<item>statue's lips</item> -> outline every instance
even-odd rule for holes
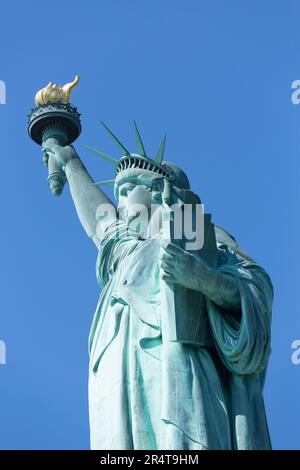
[[[126,221],[127,225],[130,225],[135,219],[139,218],[141,214],[140,213],[138,210],[135,215],[127,215],[126,217]]]
[[[144,239],[148,238],[147,233],[147,229],[149,224],[149,220],[145,221],[140,219],[141,214],[138,212],[134,215],[127,215],[126,219],[126,223],[129,228],[130,229],[138,232],[140,237]],[[134,221],[137,220],[137,222]],[[142,223],[145,222],[147,223]]]

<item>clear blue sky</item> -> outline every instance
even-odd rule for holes
[[[51,81],[64,84],[79,73],[82,81],[72,97],[82,114],[83,130],[76,148],[96,180],[112,178],[111,166],[84,150],[82,144],[90,145],[117,156],[113,145],[99,124],[101,118],[134,150],[133,119],[138,121],[150,154],[156,150],[163,132],[168,134],[166,158],[182,166],[190,176],[192,188],[200,195],[215,222],[234,234],[241,246],[271,274],[275,289],[273,328],[273,350],[265,390],[266,406],[274,448],[300,448],[299,424],[300,416],[299,385],[300,367],[291,363],[291,341],[300,339],[299,272],[300,253],[298,248],[300,212],[299,198],[300,122],[300,107],[291,103],[291,83],[300,77],[300,3],[292,0],[277,1],[129,0],[19,2],[11,1],[0,4],[0,78],[7,84],[7,105],[0,105],[0,157],[1,253],[0,338],[7,343],[7,366],[0,365],[0,449],[47,449],[81,449],[89,447],[87,393],[88,354],[87,340],[92,317],[100,291],[95,278],[96,250],[80,227],[67,187],[63,197],[54,198],[48,189],[40,148],[28,138],[26,121],[36,91]]]

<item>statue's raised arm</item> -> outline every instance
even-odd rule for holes
[[[98,248],[101,236],[107,225],[116,219],[116,208],[111,200],[95,183],[82,162],[73,146],[67,146],[63,147],[56,144],[52,138],[48,138],[42,145],[43,150],[46,156],[46,164],[50,154],[52,158],[54,157],[65,173],[76,210],[81,223],[88,236],[93,240]],[[102,215],[105,211],[105,216]]]
[[[97,248],[107,224],[115,220],[116,212],[114,204],[94,182],[71,144],[75,141],[80,134],[81,130],[80,114],[78,113],[77,108],[70,104],[72,90],[79,82],[79,76],[76,76],[73,82],[67,83],[63,86],[50,82],[47,86],[37,92],[35,98],[36,107],[32,109],[29,117],[28,130],[29,134],[34,141],[42,146],[44,154],[44,161],[48,167],[48,182],[53,194],[59,196],[62,192],[67,179],[71,193],[78,215],[83,227],[88,235],[95,243]]]

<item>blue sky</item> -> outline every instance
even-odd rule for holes
[[[0,6],[0,77],[7,85],[7,104],[0,105],[1,165],[0,194],[1,219],[0,320],[0,338],[7,344],[7,365],[0,365],[0,449],[83,449],[89,446],[87,394],[88,355],[87,340],[92,317],[100,291],[95,278],[96,249],[81,229],[67,187],[62,197],[54,198],[48,189],[40,148],[28,138],[26,121],[36,91],[51,81],[64,84],[79,73],[82,82],[73,94],[73,100],[82,114],[83,131],[76,144],[77,151],[96,180],[112,178],[111,166],[84,150],[83,143],[119,157],[100,124],[102,118],[134,151],[133,118],[138,122],[149,153],[154,153],[163,133],[167,132],[166,159],[182,166],[189,176],[193,190],[198,193],[214,220],[234,235],[242,247],[270,273],[275,289],[272,344],[273,348],[265,389],[265,398],[273,448],[300,449],[299,425],[300,413],[299,390],[300,367],[291,363],[291,343],[300,337],[299,304],[299,252],[298,247],[300,211],[299,201],[300,107],[291,103],[291,83],[300,78],[300,58],[299,1],[245,0],[214,1],[192,0],[91,0],[79,3],[69,1],[44,3],[29,0],[25,2],[6,2]]]

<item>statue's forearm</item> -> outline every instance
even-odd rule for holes
[[[231,309],[236,311],[240,310],[240,294],[236,280],[232,277],[217,270],[201,264],[199,266],[200,272],[197,277],[198,281],[198,289],[211,300],[221,307]]]
[[[99,222],[96,217],[97,211],[100,205],[106,204],[112,209],[105,221],[102,222],[103,227],[100,228],[104,230],[104,225],[116,218],[116,214],[115,207],[111,200],[107,197],[103,191],[95,185],[93,185],[94,182],[80,159],[77,157],[72,159],[65,165],[65,171],[73,201],[79,218],[82,225],[89,237],[92,238],[96,245],[99,246],[100,239],[99,226],[97,231],[97,226]]]

